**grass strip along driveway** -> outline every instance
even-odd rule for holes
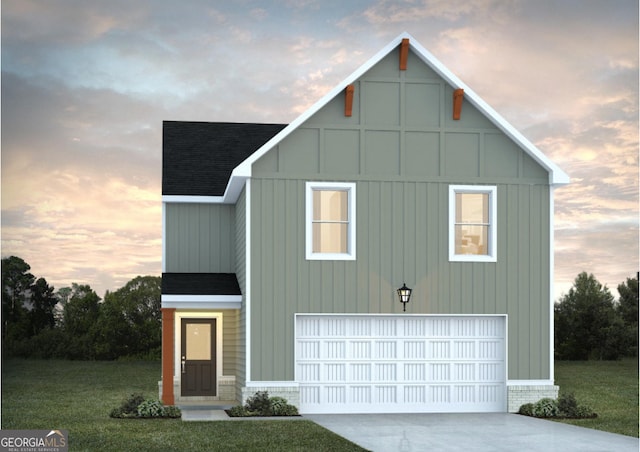
[[[639,433],[639,412],[638,359],[627,359],[619,361],[555,361],[555,378],[561,392],[573,392],[579,404],[589,405],[598,415],[597,419],[563,420],[562,422],[589,428],[638,437]]]
[[[69,431],[69,451],[167,451],[174,450],[197,451],[364,451],[360,447],[308,420],[256,420],[237,422],[183,422],[178,419],[113,419],[108,416],[111,409],[118,407],[130,393],[141,393],[147,398],[157,398],[157,385],[161,370],[159,362],[89,362],[67,361],[10,360],[2,362],[2,429],[65,429]]]
[[[363,451],[360,447],[310,421],[298,420],[224,422],[183,422],[179,420],[134,420],[109,418],[108,413],[132,393],[142,393],[148,398],[157,398],[157,382],[160,376],[160,362],[101,362],[10,360],[2,362],[2,429],[65,429],[69,431],[70,451],[119,451],[126,450],[149,451],[178,450],[201,451],[265,451]],[[556,362],[556,381],[563,391],[574,392],[579,403],[591,406],[599,415],[597,419],[572,420],[562,421],[585,427],[638,437],[638,359],[627,359],[622,361]]]

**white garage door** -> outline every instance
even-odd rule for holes
[[[296,380],[300,386],[300,412],[305,413],[475,412],[506,412],[505,316],[366,315],[296,315]]]

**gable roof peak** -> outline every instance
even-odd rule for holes
[[[468,86],[447,68],[432,54],[407,32],[403,32],[389,43],[308,109],[246,159],[233,170],[230,182],[235,178],[242,182],[251,176],[253,162],[255,162],[334,98],[345,90],[347,86],[353,83],[400,45],[404,39],[408,39],[410,48],[418,58],[447,82],[454,89],[464,89],[465,99],[482,113],[499,129],[509,137],[549,173],[549,184],[554,185],[563,185],[569,183],[569,176],[547,157],[534,145],[481,98]],[[230,193],[240,192],[237,190],[231,190]]]

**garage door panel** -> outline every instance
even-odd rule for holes
[[[428,342],[428,347],[429,353],[426,359],[432,360],[445,359],[449,359],[451,355],[450,345],[451,347],[450,340],[433,340]]]
[[[486,317],[482,316],[330,316],[298,315],[296,322],[296,379],[300,385],[300,412],[305,413],[412,412],[477,412],[506,410],[505,360],[505,318],[501,316]]]
[[[351,352],[350,358],[354,360],[370,360],[372,357],[372,343],[369,341],[363,341],[349,341],[349,348]]]

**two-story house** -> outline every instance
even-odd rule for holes
[[[554,189],[569,182],[568,176],[408,34],[403,33],[289,125],[165,121],[163,135],[163,353],[161,397],[168,404],[207,400],[240,402],[260,389],[285,397],[303,413],[516,411],[522,403],[555,395],[553,353]],[[409,301],[401,304],[398,288],[411,288]]]

